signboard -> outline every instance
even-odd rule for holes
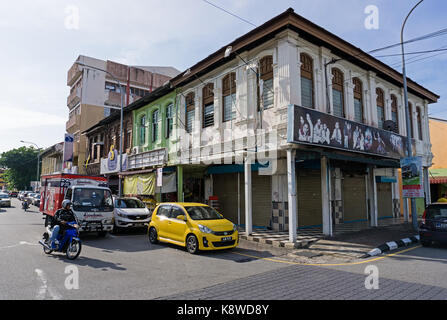
[[[157,168],[157,187],[162,187],[163,185],[163,168]]]
[[[423,198],[424,194],[422,172],[422,157],[409,157],[401,159],[403,197],[406,198]]]
[[[66,168],[65,165],[66,162],[73,162],[73,150],[74,136],[75,135],[66,133],[64,138],[64,142],[63,155],[64,168]]]
[[[293,143],[313,145],[369,154],[379,155],[385,157],[399,159],[405,156],[405,152],[406,138],[392,132],[365,125],[364,124],[348,120],[311,109],[290,104],[288,112],[288,142]]]
[[[101,159],[100,175],[101,174],[105,174],[116,173],[119,171],[119,167],[120,155],[117,150],[114,149],[109,152],[107,159]],[[122,171],[126,171],[127,169],[127,154],[123,154],[122,157]]]

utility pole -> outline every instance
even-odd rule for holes
[[[401,31],[401,40],[402,62],[402,70],[403,78],[404,96],[405,106],[406,120],[407,142],[407,157],[412,157],[413,152],[412,151],[412,136],[410,120],[411,115],[409,111],[408,101],[407,82],[405,63],[405,56],[403,34],[405,25],[409,17],[419,4],[420,4],[425,0],[420,0],[411,10],[406,17],[402,26]],[[417,212],[416,204],[415,202],[415,198],[410,198],[411,205],[412,221],[413,230],[418,231]]]

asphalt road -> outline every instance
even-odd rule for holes
[[[42,216],[36,207],[25,213],[20,207],[19,201],[13,199],[14,208],[3,208],[0,213],[0,299],[263,299],[447,299],[447,281],[445,274],[447,259],[447,247],[426,248],[414,246],[398,254],[349,264],[307,265],[290,261],[285,258],[239,248],[234,250],[191,255],[181,248],[164,244],[150,245],[144,231],[127,232],[119,235],[110,235],[102,239],[92,235],[83,236],[83,247],[80,257],[74,261],[69,261],[61,254],[45,255],[38,241],[44,231]],[[378,289],[365,289],[367,275],[364,268],[371,265],[378,267]],[[78,281],[73,280],[78,273]]]

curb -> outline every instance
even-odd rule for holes
[[[394,241],[388,242],[377,247],[367,253],[363,256],[360,258],[367,258],[380,255],[384,253],[401,247],[405,247],[409,245],[414,243],[418,243],[420,240],[419,234],[411,237],[401,239],[397,241]]]

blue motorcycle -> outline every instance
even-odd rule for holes
[[[57,239],[59,243],[56,249],[52,249],[50,241],[50,235],[51,231],[49,227],[47,227],[47,231],[43,234],[43,239],[38,242],[43,246],[44,254],[51,254],[53,251],[65,253],[67,258],[70,260],[76,259],[79,255],[81,251],[82,245],[81,241],[79,237],[79,225],[75,222],[68,222],[66,225],[70,227],[65,230],[65,232],[59,232]]]

